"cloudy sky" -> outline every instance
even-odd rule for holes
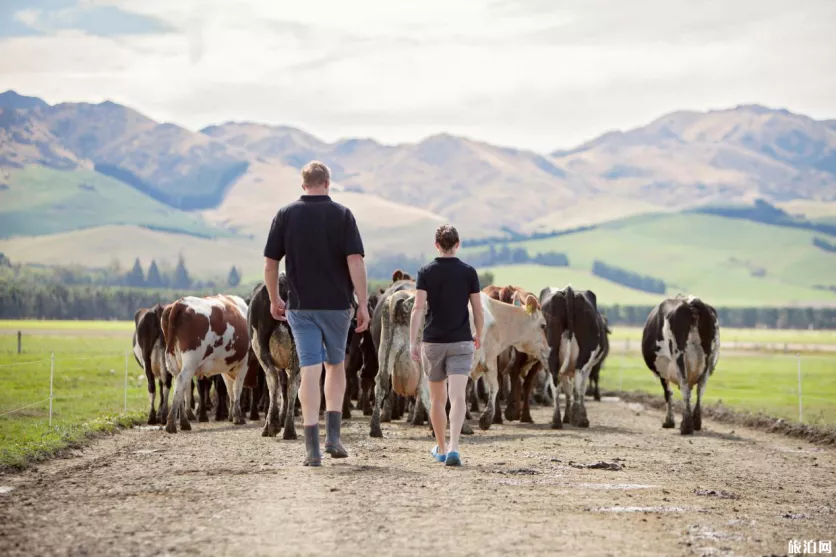
[[[329,140],[350,136],[371,137],[387,143],[413,141],[443,131],[497,143],[545,151],[574,145],[608,130],[635,127],[671,110],[721,108],[756,102],[824,118],[836,118],[836,3],[832,0],[606,0],[422,0],[418,2],[309,0],[0,0],[0,90],[12,89],[52,102],[113,100],[133,107],[156,119],[175,122],[192,129],[230,120],[249,120],[297,126]]]

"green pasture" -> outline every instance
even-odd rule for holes
[[[46,330],[55,331],[98,331],[117,332],[122,331],[133,332],[135,324],[131,321],[98,321],[92,320],[88,321],[78,320],[0,320],[0,332],[29,331],[42,331]],[[130,336],[128,336],[128,342],[130,342]]]
[[[198,216],[172,208],[145,195],[126,184],[97,172],[83,169],[62,171],[36,166],[9,170],[8,189],[0,192],[0,236],[52,234],[107,225],[140,225],[181,233],[208,237],[231,236],[230,232],[209,225]]]
[[[798,357],[794,355],[759,353],[755,355],[721,356],[717,368],[708,383],[705,394],[705,403],[714,404],[719,402],[728,407],[763,413],[797,422],[799,417],[798,406]],[[830,355],[801,355],[803,422],[809,424],[836,425],[836,354]],[[660,382],[647,367],[638,352],[626,355],[610,353],[601,372],[600,383],[602,389],[611,390],[640,391],[663,396]],[[675,399],[682,399],[678,389],[674,388]]]
[[[125,424],[144,419],[148,402],[146,380],[132,354],[128,353],[128,412],[124,413],[126,352],[130,347],[130,333],[120,337],[83,334],[75,337],[76,332],[67,327],[67,335],[29,335],[24,337],[23,354],[17,355],[16,335],[0,335],[0,415],[0,443],[0,467],[21,467],[29,462],[47,458],[59,450],[81,441],[92,432],[111,429],[117,424]],[[54,351],[55,357],[53,392],[53,425],[49,426],[50,357]],[[33,405],[11,414],[6,412],[31,404]]]
[[[570,281],[575,288],[594,289],[601,305],[645,303],[649,300],[659,301],[660,296],[621,287],[590,274],[595,259],[631,271],[665,280],[669,294],[685,293],[700,296],[716,306],[741,307],[836,304],[836,293],[814,287],[836,285],[836,256],[812,245],[815,232],[701,214],[662,214],[638,216],[603,224],[593,230],[552,238],[511,243],[509,247],[525,247],[532,256],[540,252],[557,251],[568,255],[570,268],[534,266],[505,266],[481,269],[495,272],[497,285],[512,281],[536,293],[545,286],[563,286]],[[463,249],[464,254],[485,251],[486,246]]]

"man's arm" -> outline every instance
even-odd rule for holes
[[[269,295],[271,303],[280,299],[278,289],[279,261],[265,256],[264,275],[264,279]]]
[[[279,267],[279,263],[285,254],[285,250],[283,228],[283,215],[281,211],[273,219],[264,250],[265,261],[264,272],[265,285],[268,291],[271,304],[271,313],[274,318],[278,320],[285,320],[284,314],[285,306],[279,295],[278,283]]]
[[[357,296],[359,306],[367,306],[368,302],[368,291],[366,270],[363,256],[358,254],[354,254],[347,257],[347,263],[351,280]]]

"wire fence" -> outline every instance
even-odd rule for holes
[[[836,423],[836,357],[827,353],[739,352],[725,355],[721,348],[719,363],[706,388],[706,400],[721,400],[724,404],[750,410],[759,411],[804,423],[809,409],[815,413],[815,422]],[[611,350],[601,374],[602,385],[622,391],[638,390],[662,394],[660,381],[649,370],[640,352],[640,344],[635,342],[622,344]]]
[[[91,420],[104,414],[126,415],[130,412],[139,410],[148,404],[145,373],[135,361],[130,350],[124,350],[93,355],[75,356],[50,352],[50,357],[24,361],[0,364],[0,419],[21,422],[43,421],[44,426],[51,428],[57,423],[76,423]]]

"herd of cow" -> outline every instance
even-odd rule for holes
[[[139,309],[135,314],[134,355],[147,376],[150,405],[148,424],[165,422],[168,433],[191,429],[190,420],[208,421],[208,409],[214,405],[215,419],[245,424],[244,411],[256,422],[266,412],[262,436],[275,436],[283,429],[283,439],[295,439],[299,364],[290,327],[271,316],[268,292],[263,283],[256,286],[248,300],[232,295],[181,298],[166,306]],[[467,419],[483,405],[478,425],[484,430],[503,420],[499,403],[505,401],[505,419],[531,423],[531,399],[555,407],[550,426],[560,430],[565,422],[581,428],[590,426],[584,400],[587,393],[600,401],[598,375],[609,350],[607,319],[599,313],[594,292],[546,287],[537,296],[518,287],[487,286],[480,295],[485,322],[479,348],[475,352],[468,389],[469,405]],[[409,324],[417,285],[408,274],[396,270],[389,288],[369,296],[370,328],[360,334],[350,331],[346,347],[347,386],[342,418],[351,419],[352,400],[365,415],[371,415],[370,436],[382,437],[381,423],[404,417],[415,426],[428,421],[429,393],[426,378],[409,353]],[[685,406],[680,429],[683,435],[701,429],[701,401],[707,382],[719,359],[719,327],[715,309],[698,298],[680,296],[662,301],[650,314],[643,332],[642,353],[647,366],[660,380],[668,406],[663,428],[674,428],[671,382],[680,388]],[[287,281],[282,273],[279,286],[280,297],[287,299]],[[561,417],[559,391],[565,393],[565,410]],[[170,406],[169,392],[174,376],[178,379]],[[157,382],[160,389],[159,409],[155,410]],[[696,386],[696,403],[692,411],[691,392]],[[467,420],[461,433],[474,433]],[[217,397],[210,397],[213,386]]]

